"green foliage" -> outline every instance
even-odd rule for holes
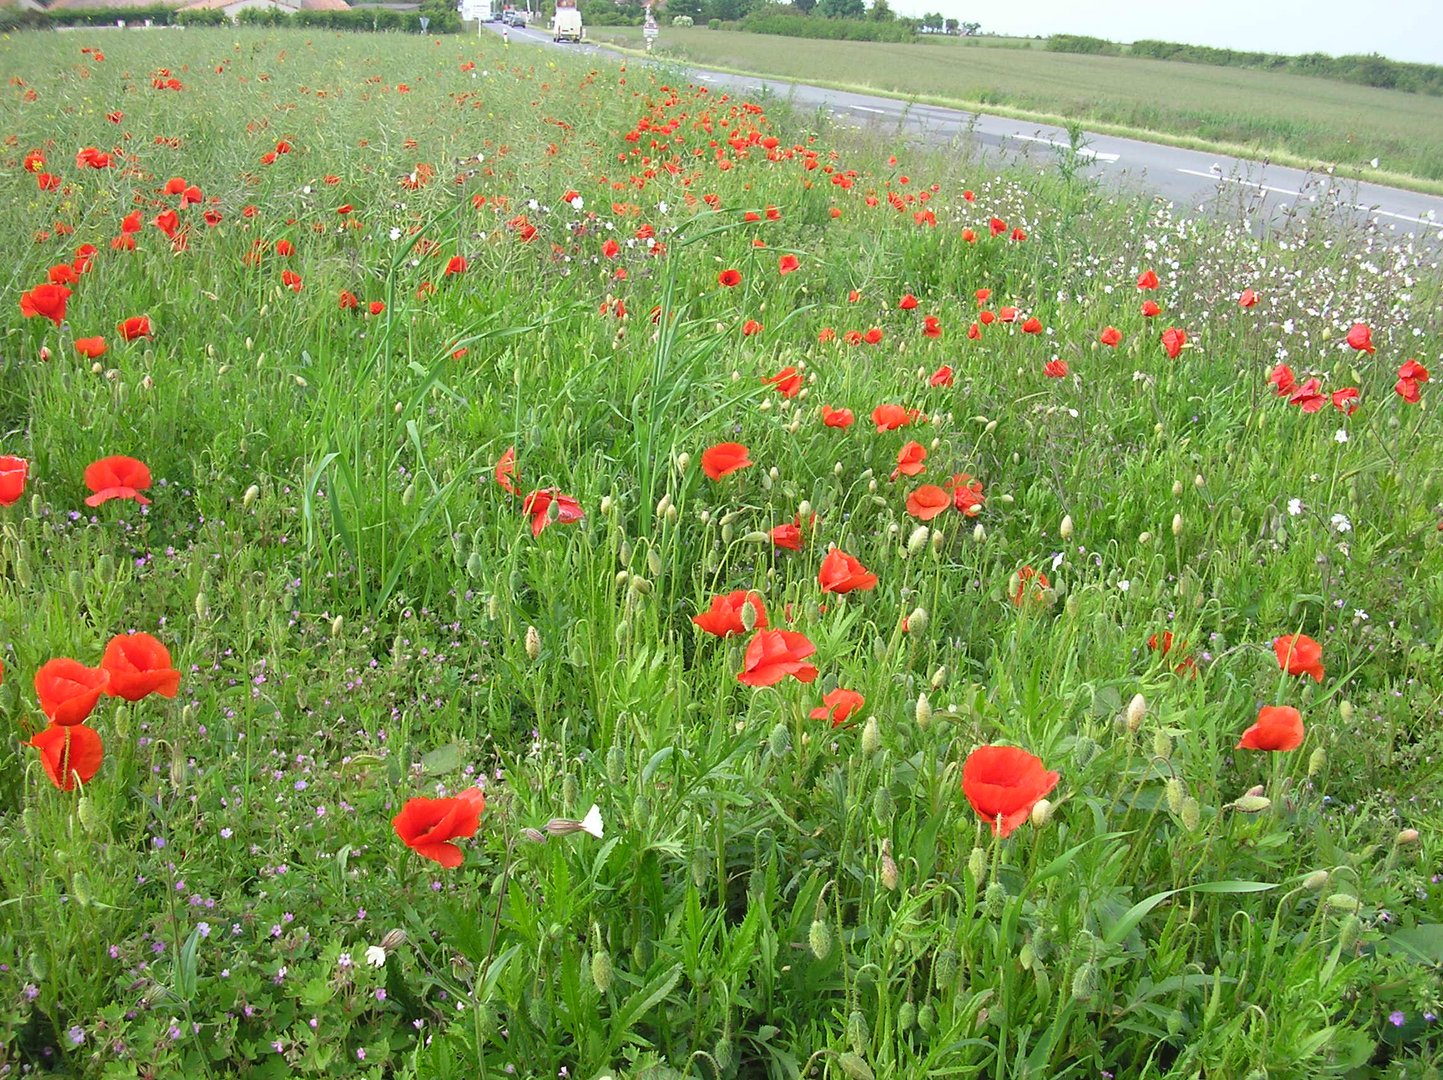
[[[75,34],[0,41],[0,62],[36,94],[0,106],[16,139],[0,221],[16,265],[0,319],[5,450],[31,462],[24,496],[0,510],[0,1060],[17,1075],[469,1078],[498,1075],[672,1077],[1419,1076],[1439,1068],[1440,883],[1443,440],[1432,382],[1413,406],[1392,391],[1396,364],[1436,356],[1441,282],[1432,256],[1299,217],[1269,240],[1065,177],[808,126],[776,104],[680,87],[672,73],[563,55],[526,64],[493,37],[452,41],[244,27],[106,36],[104,64],[77,57]],[[34,671],[54,655],[95,662],[108,639],[133,628],[163,637],[183,678],[177,699],[103,700],[104,767],[81,790],[57,791],[36,762]],[[740,683],[747,638],[704,635],[692,617],[730,590],[757,591],[772,626],[808,635],[818,678],[757,689]],[[1061,775],[1048,803],[1003,838],[968,803],[961,770],[979,744],[1024,746]],[[390,823],[407,801],[485,783],[486,807],[454,870],[402,846]],[[154,219],[171,175],[203,189],[182,248],[146,222],[129,252],[108,245],[132,207]],[[1281,349],[1329,389],[1362,386],[1360,410],[1303,414],[1266,381]],[[87,463],[126,451],[152,467],[151,503],[84,504]],[[101,248],[59,324],[22,316],[16,295],[70,261],[81,242]],[[1262,702],[1302,709],[1305,744],[1278,754],[1233,749]],[[917,521],[907,494],[963,471],[985,488],[979,512]],[[81,171],[71,158],[121,107],[126,169]],[[1324,681],[1281,672],[1270,639],[1303,631],[1324,643]],[[873,590],[823,594],[817,574],[833,543],[877,573]],[[525,495],[555,488],[585,513],[533,532]],[[706,447],[741,440],[756,464],[713,482],[699,468]],[[41,147],[70,190],[43,194],[18,162]],[[812,715],[838,687],[866,699],[840,726]],[[883,402],[920,410],[908,428],[879,432],[868,414]],[[135,90],[136,72],[183,71],[182,92]],[[889,478],[911,439],[928,452],[922,476]],[[145,310],[156,336],[125,343],[110,328]],[[1137,274],[1151,266],[1163,315],[1143,316]],[[1158,344],[1163,324],[1186,327],[1191,345],[1171,360]],[[1373,327],[1375,357],[1341,344],[1354,319]],[[822,405],[855,409],[854,428],[824,426]],[[517,492],[503,489],[495,467],[514,446]],[[1041,335],[1000,319],[1004,305],[1039,318]],[[92,332],[110,343],[93,365],[74,350]],[[769,530],[794,522],[800,548],[777,547]],[[773,377],[798,368],[793,398]],[[595,804],[605,835],[580,828]]]
[[[826,15],[824,10],[832,0],[821,0],[814,15],[806,16],[790,14],[771,8],[746,16],[739,28],[753,33],[830,40],[908,42],[916,38],[912,22],[888,17],[886,21]]]
[[[1154,59],[1221,66],[1292,72],[1361,85],[1433,95],[1443,95],[1443,66],[1396,61],[1379,55],[1348,55],[1337,57],[1316,53],[1293,56],[1188,45],[1149,39],[1132,42],[1127,51],[1129,55]]]
[[[1047,49],[1053,52],[1089,55],[1120,55],[1122,50],[1114,43],[1094,36],[1067,34],[1052,34],[1047,41]]]

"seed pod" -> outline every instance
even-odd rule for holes
[[[821,919],[814,919],[809,930],[809,946],[816,960],[825,960],[832,948],[833,938],[829,925]]]
[[[860,750],[865,756],[870,756],[876,753],[880,748],[880,734],[878,722],[874,716],[869,718],[864,725],[860,740]]]

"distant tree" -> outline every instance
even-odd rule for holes
[[[873,0],[872,6],[866,14],[869,19],[876,22],[887,22],[892,21],[897,17],[887,0]]]
[[[674,18],[680,16],[691,17],[694,21],[703,19],[704,5],[701,0],[667,0],[665,7],[666,13]]]
[[[817,5],[817,0],[792,0],[791,6],[795,8],[804,15],[811,13]]]
[[[923,15],[921,22],[922,26],[929,28],[941,29],[944,22],[943,16],[939,13],[928,13]]]
[[[979,31],[981,26],[980,22],[965,22],[961,24],[961,28],[964,35],[969,36],[975,36]]]
[[[816,13],[828,18],[863,18],[866,13],[864,0],[818,0]]]
[[[944,25],[945,34],[954,35],[959,34],[960,26],[959,20],[952,18],[946,18]]]

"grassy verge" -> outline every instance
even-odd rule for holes
[[[1425,133],[1443,129],[1443,99],[1345,84],[1295,75],[1218,68],[1123,57],[1076,56],[1015,47],[983,47],[940,39],[914,45],[816,41],[701,29],[665,28],[656,55],[732,73],[803,81],[816,85],[1058,125],[1081,119],[1095,132],[1310,169],[1332,167],[1339,176],[1443,195],[1443,142]],[[587,31],[593,40],[642,56],[639,29],[602,27]]]
[[[243,30],[59,35],[0,41],[0,68],[17,74],[0,103],[0,232],[12,250],[0,326],[0,1069],[85,1077],[737,1077],[1430,1075],[1440,1056],[1443,691],[1443,440],[1437,405],[1439,271],[1403,246],[1293,218],[1272,244],[1052,173],[1014,171],[805,126],[777,106],[670,84],[660,70],[468,41]]]

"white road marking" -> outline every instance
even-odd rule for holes
[[[1070,149],[1069,145],[1043,137],[1012,133],[1004,137],[1042,143],[1063,150]],[[1111,163],[1119,160],[1121,155],[1097,151],[1085,147],[1078,150],[1079,156],[1092,158],[1096,160]]]
[[[886,115],[887,111],[882,109],[857,105],[847,107],[855,110],[884,115]]]
[[[1400,214],[1373,208],[1367,204],[1354,204],[1354,208],[1364,211],[1372,215],[1392,218],[1418,224],[1443,228],[1443,222]]]
[[[1269,186],[1261,183],[1236,177],[1222,175],[1218,173],[1198,171],[1187,169],[1177,169],[1179,173],[1252,187],[1260,191],[1287,195],[1293,197],[1302,197],[1304,193],[1299,191]]]

